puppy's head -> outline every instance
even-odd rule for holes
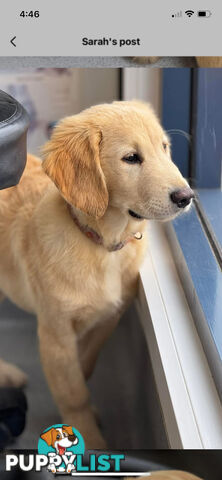
[[[46,442],[48,446],[52,446],[61,454],[63,454],[67,448],[78,443],[78,439],[77,438],[74,434],[71,426],[62,425],[64,426],[57,428],[52,428],[41,435],[41,438]]]
[[[56,185],[67,202],[89,215],[98,218],[103,216],[109,204],[110,205],[135,218],[166,220],[189,208],[193,194],[186,181],[171,160],[169,140],[150,106],[136,101],[129,102],[117,102],[92,107],[75,116],[66,118],[56,127],[51,139],[43,149],[44,157],[43,168]]]

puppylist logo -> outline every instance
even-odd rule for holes
[[[11,471],[15,468],[19,468],[23,471],[40,471],[45,468],[53,474],[67,474],[71,475],[80,474],[95,475],[96,472],[103,473],[110,471],[115,472],[121,472],[121,462],[125,460],[125,454],[89,454],[86,466],[83,462],[83,457],[85,450],[85,445],[84,440],[80,432],[71,426],[63,424],[56,424],[44,430],[39,439],[38,444],[38,455],[31,454],[27,455],[21,454],[6,454],[6,471]]]
[[[48,460],[47,470],[55,474],[58,473],[66,473],[70,474],[76,471],[76,462],[77,454],[83,456],[85,449],[84,441],[82,435],[74,428],[72,426],[57,424],[45,430],[40,436],[38,444],[38,454],[46,456]]]

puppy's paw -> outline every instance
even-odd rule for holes
[[[28,378],[26,374],[16,366],[7,362],[0,360],[0,387],[12,387],[19,388],[24,386],[27,382]]]
[[[56,466],[53,464],[49,464],[47,467],[48,472],[52,472],[54,475],[56,472]]]
[[[141,64],[153,64],[157,62],[161,57],[146,57],[143,56],[139,57],[133,57],[133,61]]]
[[[75,466],[72,464],[68,464],[66,471],[69,475],[72,471],[75,471]]]

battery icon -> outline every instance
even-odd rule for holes
[[[198,17],[203,17],[208,18],[212,15],[211,11],[207,10],[204,11],[203,9],[202,11],[198,11],[197,13]]]

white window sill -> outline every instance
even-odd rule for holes
[[[163,225],[150,222],[148,228],[149,248],[142,268],[140,273],[141,279],[137,305],[140,318],[144,331],[150,355],[170,448],[197,449],[222,449],[222,407],[205,355],[190,312],[182,286],[179,279]]]

